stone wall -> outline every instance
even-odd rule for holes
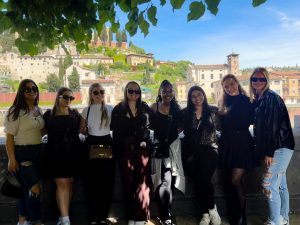
[[[247,210],[250,213],[264,213],[267,209],[265,197],[261,194],[260,179],[262,169],[260,168],[250,171],[247,175],[247,191],[248,195]],[[300,143],[300,135],[296,136],[296,149],[288,170],[288,182],[290,194],[291,206],[291,212],[300,212],[300,180],[299,171],[300,153],[299,149]],[[189,179],[187,179],[187,190],[185,195],[175,190],[173,208],[174,215],[197,215],[195,198],[194,194],[193,185]],[[55,187],[52,181],[46,180],[48,181],[42,181],[43,191],[42,196],[43,216],[45,220],[55,220],[58,215],[54,194]],[[82,184],[80,179],[75,182],[73,202],[71,209],[71,215],[73,215],[73,220],[84,220],[86,217],[86,210]],[[226,198],[228,195],[226,188],[226,180],[228,180],[223,172],[218,170],[214,176],[213,181],[214,179],[216,201],[221,214],[227,213]],[[16,200],[4,197],[0,193],[0,223],[4,221],[16,221],[17,213]],[[120,177],[118,171],[116,174],[114,197],[113,203],[110,214],[117,217],[124,217],[125,208],[124,204],[124,200],[122,196],[122,191]],[[4,176],[6,172],[7,164],[7,158],[4,145],[0,145],[0,184],[2,184]],[[152,215],[156,215],[156,206],[154,197],[152,198],[151,211]],[[300,134],[300,128],[294,130],[299,134]]]

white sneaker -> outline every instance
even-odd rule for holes
[[[128,220],[128,225],[135,225],[135,224],[134,220]]]
[[[137,225],[145,225],[146,223],[146,221],[134,221],[134,224]]]
[[[289,225],[289,221],[284,219],[282,215],[280,215],[280,220],[279,224],[282,225]]]
[[[56,225],[61,225],[62,224],[61,217],[60,218],[59,216],[58,221]]]
[[[25,223],[21,224],[18,222],[17,225],[32,225],[31,221],[25,221],[23,222]]]
[[[65,221],[61,221],[61,225],[71,225],[70,221],[66,220]]]
[[[204,213],[206,214],[203,214],[201,219],[199,223],[199,225],[209,225],[210,223],[210,218],[208,213]]]
[[[209,216],[211,224],[212,225],[221,225],[221,219],[218,213],[216,205],[215,206],[213,209],[209,209]]]

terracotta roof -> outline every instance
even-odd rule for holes
[[[194,69],[207,69],[214,70],[225,69],[229,66],[226,64],[213,64],[211,65],[192,65],[191,68]]]
[[[136,56],[140,57],[149,58],[153,59],[153,56],[146,55],[142,54],[132,54],[134,53],[126,55],[126,57],[132,56]]]

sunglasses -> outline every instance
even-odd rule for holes
[[[265,78],[260,78],[252,77],[251,80],[251,82],[258,82],[256,81],[263,82],[267,82],[267,79]]]
[[[139,90],[127,89],[127,93],[130,94],[136,93],[134,94],[139,95],[141,94],[141,91]]]
[[[105,94],[105,90],[101,90],[99,91],[95,91],[91,92],[94,94],[92,95],[97,95],[101,94],[101,95]]]
[[[38,92],[38,88],[34,86],[33,85],[30,89],[30,87],[26,87],[24,91],[26,93],[34,93]]]
[[[59,98],[63,98],[64,100],[68,100],[73,101],[75,98],[72,96],[64,95],[60,95]]]

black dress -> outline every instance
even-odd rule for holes
[[[250,101],[248,97],[241,94],[237,96],[227,96],[227,101],[226,105],[228,108],[228,112],[224,115],[221,116],[221,136],[219,144],[219,155],[221,167],[228,168],[242,168],[247,169],[255,167],[259,165],[259,163],[255,156],[253,139],[249,131],[249,127],[252,122],[253,118],[253,108]]]
[[[71,110],[69,115],[62,115],[52,116],[49,109],[44,115],[45,124],[45,128],[48,134],[48,141],[46,145],[45,158],[44,163],[46,176],[50,178],[67,178],[76,176],[79,173],[78,168],[80,168],[80,143],[79,134],[80,116],[78,112]]]

